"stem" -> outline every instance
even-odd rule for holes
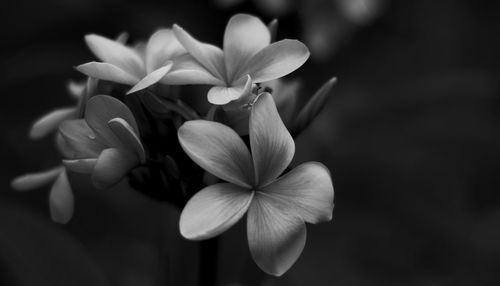
[[[199,285],[202,286],[216,286],[217,270],[218,238],[216,237],[211,239],[200,242],[200,253],[199,270],[200,274]]]

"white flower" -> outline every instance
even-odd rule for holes
[[[186,53],[184,49],[179,43],[170,29],[160,29],[153,34],[149,39],[144,49],[139,48],[132,48],[125,45],[118,40],[113,40],[94,34],[87,35],[85,38],[87,44],[90,49],[101,62],[91,62],[78,66],[77,70],[91,77],[127,85],[134,86],[126,93],[129,94],[144,89],[160,81],[168,73],[172,66],[172,59]]]
[[[271,95],[264,92],[253,105],[250,117],[249,130],[251,153],[236,132],[225,125],[215,122],[202,120],[188,121],[180,129],[178,134],[181,145],[190,158],[207,171],[227,182],[211,185],[201,190],[191,198],[183,210],[180,219],[180,231],[184,237],[194,240],[208,239],[222,233],[237,222],[247,213],[247,233],[251,255],[259,267],[269,274],[280,276],[290,268],[302,252],[306,238],[305,222],[314,223],[331,220],[332,216],[334,192],[329,171],[324,165],[316,162],[308,162],[298,166],[279,178],[278,177],[289,165],[294,155],[295,146],[292,138],[279,116]]]
[[[208,84],[213,86],[208,93],[208,101],[213,104],[222,105],[239,98],[250,91],[252,83],[261,83],[287,75],[303,65],[309,56],[309,52],[306,46],[299,41],[286,39],[271,44],[271,35],[266,25],[256,17],[244,14],[238,14],[229,19],[224,35],[223,50],[215,46],[198,41],[180,27],[174,24],[173,30],[178,40],[196,61],[185,61],[179,66],[174,66],[173,70],[163,80],[168,84]]]

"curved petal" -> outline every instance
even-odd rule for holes
[[[172,68],[168,74],[160,81],[163,83],[173,85],[198,84],[221,85],[225,84],[222,80],[217,78],[208,70],[204,67],[195,59],[191,55],[187,54],[178,57],[173,60],[174,63]]]
[[[119,42],[95,34],[85,35],[85,40],[89,48],[96,56],[99,59],[103,62],[111,64],[139,78],[143,76],[145,72],[142,60],[137,52]]]
[[[132,85],[136,84],[139,80],[138,76],[133,75],[114,65],[108,63],[91,62],[83,64],[76,67],[77,70],[90,77],[99,79],[128,85]]]
[[[31,190],[47,185],[52,182],[56,179],[63,169],[63,167],[59,166],[57,167],[46,171],[35,173],[31,173],[20,176],[12,180],[11,185],[12,188],[18,191],[27,191]]]
[[[141,80],[126,93],[127,95],[141,90],[146,88],[160,81],[168,72],[171,68],[173,63],[169,62],[164,66],[153,71]]]
[[[138,156],[140,162],[145,162],[146,158],[144,148],[138,136],[127,122],[121,118],[116,118],[109,121],[108,124],[112,131],[125,146],[128,147],[129,152],[134,153]]]
[[[272,44],[263,49],[253,57],[241,71],[239,77],[249,73],[255,83],[263,82],[282,77],[292,72],[304,64],[310,55],[309,51],[305,45],[299,41],[286,39]]]
[[[246,81],[244,84],[235,86],[228,87],[224,86],[215,86],[210,89],[207,96],[210,103],[217,105],[223,105],[238,99],[244,95],[251,92],[252,82],[251,78],[247,75]]]
[[[111,130],[107,123],[114,118],[121,118],[128,122],[136,133],[138,133],[138,126],[132,113],[126,105],[119,100],[113,97],[104,95],[96,95],[88,100],[85,113],[85,119],[89,126],[96,134],[99,138],[107,142],[108,147],[122,147],[122,143]]]
[[[279,201],[273,201],[270,197],[257,193],[248,211],[247,220],[247,232],[250,251],[252,257],[258,266],[265,272],[272,275],[280,276],[288,270],[293,265],[300,255],[304,247],[306,239],[306,229],[303,220],[297,216],[283,211]]]
[[[214,237],[224,232],[236,223],[246,212],[253,198],[254,192],[246,188],[243,188],[233,184],[227,183],[221,183],[206,187],[194,195],[188,202],[181,213],[180,222],[180,232],[186,238],[192,240],[201,240]]]
[[[289,206],[290,212],[296,213],[305,221],[311,223],[317,223],[331,220],[334,204],[334,191],[330,173],[326,167],[322,164],[317,162],[308,162],[298,166],[261,190],[261,191],[283,200],[285,204]]]
[[[65,167],[69,170],[73,172],[85,174],[89,174],[92,173],[97,162],[97,158],[86,158],[86,159],[64,160],[62,161]]]
[[[93,158],[98,156],[102,150],[106,148],[106,143],[98,138],[95,133],[91,130],[86,121],[82,119],[76,120],[67,120],[61,123],[59,127],[59,132],[67,144],[66,147],[73,152],[72,158],[78,159],[83,158]]]
[[[66,108],[63,108],[55,110],[43,116],[36,121],[33,125],[30,131],[29,136],[34,139],[38,139],[44,137],[49,133],[57,129],[60,123],[65,120],[70,119],[76,118],[77,114],[77,111],[75,107],[70,107]]]
[[[73,214],[74,210],[74,198],[71,186],[68,179],[67,174],[65,170],[63,170],[58,177],[51,189],[49,193],[49,204],[52,220],[58,223],[67,223],[71,218]]]
[[[177,39],[171,29],[160,29],[151,35],[148,41],[146,48],[146,54],[145,58],[146,66],[146,72],[149,73],[165,65],[166,61],[170,60],[175,57],[187,52]]]
[[[256,101],[253,106],[251,111],[249,128],[250,142],[256,177],[256,180],[259,186],[264,186],[270,183],[282,173],[290,163],[293,158],[295,150],[295,145],[293,139],[281,119],[279,115],[272,96],[268,93],[263,93]]]
[[[182,147],[189,157],[202,168],[216,176],[224,180],[240,186],[248,188],[253,184],[254,179],[251,157],[247,147],[240,137],[229,127],[220,123],[203,120],[186,121],[178,130],[179,141]]]
[[[264,23],[257,17],[245,14],[237,14],[230,19],[226,27],[223,46],[225,65],[227,73],[228,82],[232,82],[240,69],[259,51],[270,44],[270,32]]]
[[[215,46],[208,44],[202,43],[195,39],[188,33],[178,25],[174,24],[173,26],[173,30],[178,40],[190,54],[214,75],[214,77],[224,80],[225,78],[224,56],[223,51],[219,48]]]
[[[139,163],[138,159],[134,154],[115,148],[108,148],[101,153],[95,165],[91,178],[95,187],[99,189],[107,189],[118,183],[129,171]]]

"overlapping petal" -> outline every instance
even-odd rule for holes
[[[97,158],[84,158],[82,159],[78,159],[64,160],[62,161],[65,167],[69,170],[73,172],[79,173],[86,174],[92,173],[94,169],[97,162]]]
[[[252,200],[254,192],[246,188],[241,187],[228,183],[222,183],[211,185],[203,189],[194,195],[187,203],[182,212],[180,219],[180,231],[183,236],[192,240],[200,240],[214,237],[225,231],[236,223],[246,212]]]
[[[136,51],[126,46],[119,42],[94,34],[85,36],[85,40],[90,50],[103,62],[113,65],[130,74],[138,78],[143,77],[140,75],[144,74],[144,68],[141,57],[139,55]]]
[[[258,52],[265,47],[269,45],[270,41],[270,32],[264,23],[257,17],[245,14],[237,14],[230,19],[226,27],[223,45],[225,65],[228,79],[228,83],[239,78],[232,78],[232,76],[238,74],[238,70],[242,67]]]
[[[273,201],[271,197],[267,197],[265,194],[257,193],[248,211],[247,220],[247,231],[249,246],[252,258],[262,270],[271,275],[280,276],[290,268],[299,257],[304,247],[306,239],[306,229],[303,220],[295,214],[290,212],[284,212],[288,209],[282,207],[279,201]]]
[[[46,171],[26,174],[15,178],[11,183],[12,188],[18,191],[27,191],[35,189],[46,185],[54,181],[63,170],[63,167],[60,166]]]
[[[128,147],[128,149],[131,153],[135,153],[141,162],[144,162],[146,159],[145,151],[139,138],[133,129],[128,122],[121,118],[115,118],[107,122],[112,131],[119,139],[123,144]]]
[[[260,186],[264,186],[276,179],[288,166],[293,158],[295,150],[295,145],[293,139],[280,118],[272,97],[269,93],[262,93],[253,105],[250,117],[250,123],[249,128],[250,138],[250,142],[255,170],[256,180]]]
[[[252,160],[248,149],[240,137],[229,127],[220,123],[202,120],[186,121],[178,130],[179,142],[184,150],[194,162],[207,171],[224,180],[243,187],[249,187],[254,183],[254,179]]]
[[[171,29],[160,29],[153,34],[149,39],[146,48],[145,65],[146,63],[146,72],[149,73],[165,65],[167,61],[182,54],[187,52],[184,48],[179,42]]]
[[[317,162],[308,162],[298,166],[269,185],[260,190],[282,201],[285,206],[286,204],[289,211],[300,215],[303,220],[310,223],[315,223],[328,221],[332,219],[334,192],[330,174],[326,167],[322,164]]]
[[[62,122],[59,128],[59,132],[65,141],[70,150],[73,152],[72,158],[88,158],[97,157],[104,148],[106,148],[106,142],[100,140],[88,125],[85,120],[81,119],[77,119],[73,120],[69,120]]]
[[[132,85],[136,84],[141,79],[136,75],[134,75],[112,64],[108,63],[90,62],[85,64],[79,65],[76,69],[86,75],[91,77],[123,84]]]
[[[299,41],[286,39],[271,44],[260,51],[246,64],[234,78],[237,78],[246,74],[249,74],[252,78],[254,83],[259,83],[279,78],[284,76],[294,71],[305,63],[310,54],[306,46]]]
[[[172,63],[167,61],[166,65],[159,68],[151,72],[147,75],[135,85],[126,93],[130,94],[144,89],[160,81],[168,72],[171,68],[172,67]]]
[[[242,84],[231,86],[215,86],[210,89],[207,96],[210,103],[217,105],[223,105],[238,99],[244,95],[250,93],[252,86],[252,82],[251,78],[247,74],[246,81]],[[239,81],[242,83],[244,81]]]
[[[226,76],[223,51],[219,48],[212,45],[199,42],[183,29],[174,23],[173,30],[178,40],[190,54],[204,66],[211,74],[220,79],[224,79]]]
[[[71,186],[68,179],[67,174],[65,170],[62,170],[53,185],[49,193],[49,204],[51,216],[53,221],[60,223],[67,223],[71,218],[73,214],[74,210],[74,198]]]
[[[184,55],[178,57],[173,61],[174,63],[172,68],[168,74],[161,80],[162,83],[174,85],[193,84],[201,84],[220,85],[224,85],[224,82],[220,79],[216,77],[208,70],[199,63],[193,56],[189,55]]]
[[[99,156],[94,168],[91,178],[96,188],[103,189],[109,188],[118,183],[128,172],[128,171],[139,163],[137,156],[129,152],[116,148],[109,148],[104,150],[103,150]]]

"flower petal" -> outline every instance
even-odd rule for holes
[[[222,80],[217,78],[208,70],[204,67],[195,59],[191,55],[187,54],[178,57],[173,60],[174,63],[172,68],[168,74],[160,81],[163,83],[173,85],[198,84],[221,85],[225,84]]]
[[[202,168],[216,176],[224,180],[243,187],[250,187],[253,183],[254,178],[251,157],[247,147],[240,137],[229,127],[220,123],[203,120],[186,121],[178,130],[179,141],[182,147],[189,157]]]
[[[57,109],[43,116],[36,121],[33,125],[30,131],[29,136],[33,139],[37,139],[41,138],[45,136],[49,133],[56,130],[61,122],[65,120],[70,119],[76,118],[77,114],[76,108],[72,107]]]
[[[74,210],[74,198],[71,186],[68,179],[67,174],[64,169],[59,175],[57,179],[51,189],[49,193],[49,204],[52,220],[58,223],[67,223],[71,218],[73,214]]]
[[[146,55],[145,59],[146,63],[146,72],[151,73],[152,71],[164,66],[167,61],[186,52],[184,48],[177,39],[171,29],[161,29],[157,31],[150,37],[146,47]]]
[[[255,55],[241,71],[240,75],[250,74],[255,84],[282,77],[292,72],[304,64],[310,55],[309,51],[305,45],[299,41],[286,39],[271,44]]]
[[[125,146],[129,147],[127,150],[132,153],[135,153],[141,162],[145,162],[146,158],[144,148],[138,136],[131,127],[124,119],[120,118],[116,118],[109,121],[108,124],[113,132],[120,140]]]
[[[281,208],[279,201],[273,201],[270,197],[257,193],[248,211],[247,220],[247,232],[250,251],[252,257],[258,266],[265,272],[272,275],[280,276],[288,270],[293,265],[300,255],[304,247],[306,239],[306,229],[303,221],[299,216],[284,212]]]
[[[332,219],[334,192],[333,185],[331,179],[330,173],[326,167],[322,164],[317,162],[308,162],[298,166],[261,190],[261,191],[283,200],[289,205],[290,211],[298,214],[305,222],[314,223],[329,221]]]
[[[264,186],[271,182],[283,172],[290,163],[294,155],[295,147],[293,139],[281,119],[279,115],[272,96],[268,93],[262,93],[254,104],[250,116],[250,123],[249,128],[250,142],[256,177],[259,186]]]
[[[129,152],[115,148],[108,148],[101,153],[96,163],[91,179],[95,187],[99,189],[107,189],[118,183],[132,168],[136,166],[139,162],[136,156]]]
[[[79,159],[84,158],[95,158],[99,155],[101,151],[107,147],[105,142],[97,138],[96,134],[91,130],[86,121],[82,119],[76,120],[67,120],[61,123],[59,127],[59,132],[65,141],[69,150],[73,151],[71,158]]]
[[[215,46],[208,44],[202,43],[195,39],[188,33],[178,25],[174,24],[173,26],[173,30],[178,40],[190,54],[204,66],[215,77],[221,79],[225,79],[225,75],[224,58],[223,51],[219,48]]]
[[[59,166],[58,167],[41,172],[35,173],[31,173],[20,176],[15,178],[11,183],[12,188],[18,191],[27,191],[42,187],[46,185],[55,180],[62,171],[63,167]]]
[[[181,213],[180,222],[180,232],[186,238],[192,240],[201,240],[214,237],[224,232],[236,223],[246,212],[252,200],[254,192],[249,189],[240,187],[236,185],[228,183],[221,183],[206,187],[194,195],[188,202]]]
[[[166,65],[155,70],[150,73],[145,77],[141,80],[126,93],[127,95],[141,90],[146,88],[160,81],[168,72],[171,68],[172,67],[172,63],[170,62],[166,64]]]
[[[121,118],[128,122],[136,133],[138,133],[138,129],[137,124],[133,115],[129,108],[119,100],[113,97],[104,95],[96,95],[88,100],[85,113],[85,119],[89,126],[96,134],[99,138],[107,142],[108,147],[123,147],[121,142],[111,130],[107,123],[114,118]]]
[[[207,96],[210,103],[218,105],[223,105],[238,99],[251,91],[252,86],[252,82],[251,77],[247,75],[245,83],[235,86],[228,87],[224,86],[215,86],[210,89]]]
[[[96,56],[99,59],[103,62],[113,65],[139,78],[144,76],[145,70],[141,58],[137,52],[119,42],[95,34],[85,35],[85,40],[89,48]]]
[[[85,174],[89,174],[92,173],[97,162],[97,158],[86,158],[86,159],[64,160],[62,161],[65,167],[69,170],[73,172]]]
[[[233,79],[233,76],[237,76],[239,69],[243,67],[255,54],[270,44],[270,32],[264,23],[257,17],[245,14],[237,14],[230,19],[226,27],[223,46],[226,71],[227,71],[228,83],[242,76]]]
[[[140,81],[137,76],[133,75],[114,65],[108,63],[90,62],[89,63],[83,64],[76,67],[77,70],[90,77],[97,78],[103,80],[129,85],[133,85]]]

